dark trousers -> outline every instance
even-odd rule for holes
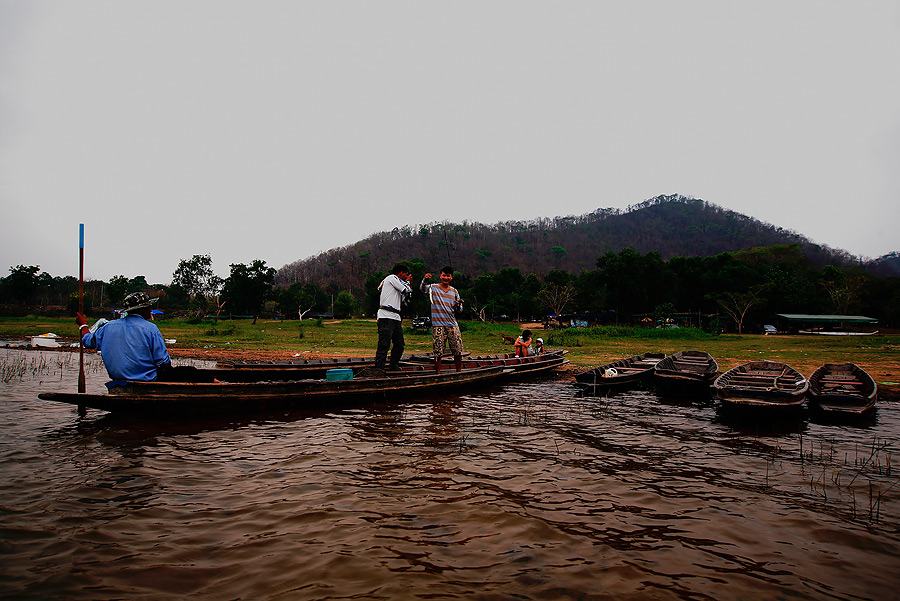
[[[390,362],[390,369],[395,370],[399,369],[399,362],[404,350],[405,343],[402,328],[402,321],[388,318],[377,319],[378,343],[375,358],[375,367],[381,369],[385,369],[386,361],[389,347],[391,351]]]

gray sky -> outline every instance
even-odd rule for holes
[[[228,276],[230,264],[261,259],[274,268],[394,227],[441,221],[493,222],[581,214],[603,207],[624,207],[661,194],[678,193],[706,200],[868,258],[900,249],[900,4],[893,0],[699,1],[444,2],[248,1],[0,0],[0,273],[17,264],[37,265],[52,275],[78,275],[78,223],[86,223],[85,277],[144,276],[152,283],[169,283],[179,260],[209,253],[220,276]]]

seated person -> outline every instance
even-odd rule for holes
[[[537,338],[534,345],[533,354],[538,356],[544,354],[545,351],[542,338]]]
[[[95,331],[90,333],[85,315],[77,312],[76,319],[84,347],[100,351],[109,376],[112,380],[153,381],[215,381],[211,378],[201,377],[197,369],[193,367],[173,367],[160,330],[152,321],[152,308],[159,299],[150,298],[143,292],[128,294],[123,303],[124,316],[104,324]]]
[[[529,355],[531,350],[531,331],[527,329],[522,332],[522,335],[517,338],[514,344],[516,357],[525,357]]]

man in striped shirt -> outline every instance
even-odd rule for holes
[[[431,279],[431,273],[426,273],[420,285],[420,291],[428,293],[431,304],[431,315],[433,334],[433,350],[435,357],[435,371],[440,374],[444,345],[448,344],[453,355],[457,371],[461,371],[463,347],[459,326],[455,318],[455,312],[462,311],[462,300],[457,290],[449,284],[453,278],[453,272],[451,267],[445,265],[440,272],[440,283],[426,284],[426,281]]]

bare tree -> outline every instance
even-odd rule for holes
[[[552,283],[548,283],[542,288],[538,294],[539,299],[558,316],[563,313],[576,296],[576,291],[574,287],[570,282],[563,285]]]
[[[751,306],[760,300],[763,291],[769,286],[763,285],[752,288],[744,293],[738,293],[726,292],[714,297],[716,301],[723,309],[736,323],[738,330],[738,334],[742,334],[742,324],[745,317]]]
[[[313,309],[314,305],[311,305],[308,309],[304,310],[303,311],[302,306],[298,306],[298,316],[300,321],[302,322],[304,316],[308,313]]]
[[[216,294],[214,301],[216,309],[215,318],[215,322],[217,322],[224,307],[226,303],[226,301],[220,299],[220,295]]]

